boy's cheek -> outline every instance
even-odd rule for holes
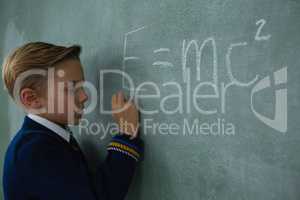
[[[54,109],[48,109],[46,110],[51,111],[47,113],[49,114],[53,114],[57,116],[59,118],[64,121],[68,121],[73,120],[69,118],[78,119],[80,119],[82,116],[81,112],[82,112],[81,108],[82,108],[79,104],[78,107],[75,103],[74,98],[68,97],[70,98],[65,98],[64,101],[60,101],[57,99],[52,106],[54,106]],[[49,113],[52,111],[51,110],[55,112],[53,113]],[[47,102],[45,102],[45,103],[47,107]]]

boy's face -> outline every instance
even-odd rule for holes
[[[79,60],[75,59],[67,59],[57,64],[54,69],[54,77],[52,82],[49,86],[49,79],[47,89],[40,99],[42,107],[47,108],[47,113],[39,114],[42,116],[52,121],[62,125],[72,124],[74,125],[78,124],[82,114],[84,107],[84,103],[89,99],[81,84],[83,84],[84,80],[84,76],[81,64]]]

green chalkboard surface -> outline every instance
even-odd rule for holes
[[[300,109],[300,59],[300,1],[296,0],[163,0],[157,1],[135,0],[39,1],[35,0],[23,1],[10,0],[0,2],[0,45],[1,59],[13,48],[29,41],[44,41],[63,45],[80,44],[83,49],[81,57],[84,68],[86,80],[94,85],[97,93],[94,97],[95,109],[85,115],[79,127],[74,127],[80,142],[92,166],[106,157],[105,146],[111,137],[107,129],[112,125],[112,116],[106,113],[109,109],[112,94],[120,90],[125,91],[129,98],[133,96],[141,111],[141,123],[140,134],[145,142],[145,156],[138,169],[128,195],[128,199],[138,200],[180,200],[184,199],[199,200],[265,200],[300,199],[300,133],[299,113]],[[13,130],[17,128],[15,119],[22,119],[12,103],[7,103],[0,106],[11,111],[5,120],[9,122],[5,130]]]

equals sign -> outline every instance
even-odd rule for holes
[[[172,63],[165,61],[157,61],[152,64],[153,66],[168,67],[174,67]],[[170,49],[168,48],[160,48],[153,51],[154,55],[155,54],[163,52],[170,52]]]

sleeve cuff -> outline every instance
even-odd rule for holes
[[[123,154],[133,159],[138,162],[138,161],[143,160],[143,154],[144,150],[143,145],[143,141],[139,138],[130,139],[130,136],[124,134],[122,135],[115,135],[112,139],[107,148],[108,151],[111,152],[118,152]]]

